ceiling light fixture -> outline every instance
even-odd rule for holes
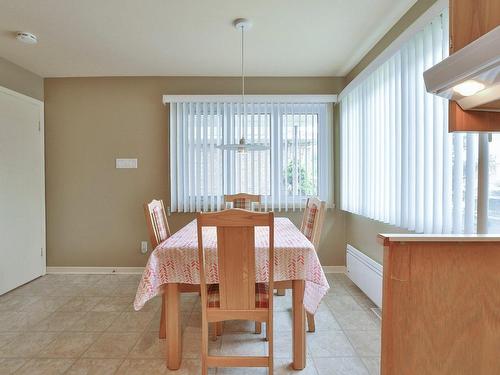
[[[459,94],[466,97],[471,96],[477,93],[485,88],[484,84],[474,80],[467,80],[453,87],[453,90]]]
[[[245,137],[247,120],[245,98],[245,86],[244,63],[244,35],[245,31],[250,29],[252,25],[248,19],[240,18],[234,21],[233,24],[236,29],[241,31],[241,73],[242,89],[241,100],[243,109],[240,113],[240,131],[241,137],[238,143],[221,145],[216,147],[222,150],[235,151],[241,154],[245,154],[248,151],[261,151],[268,150],[270,146],[263,144],[256,144],[248,143]]]
[[[18,32],[16,35],[16,39],[21,42],[28,44],[37,44],[38,40],[37,36],[31,33],[27,32]]]

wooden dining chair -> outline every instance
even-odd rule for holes
[[[157,200],[153,199],[150,203],[144,203],[144,210],[148,232],[152,249],[154,249],[162,242],[169,238],[171,234],[168,223],[166,214],[162,200]],[[166,299],[164,293],[162,296],[162,304],[160,320],[160,326],[159,337],[162,339],[166,337],[166,329],[165,322],[163,318],[166,305]]]
[[[200,267],[201,299],[202,309],[202,374],[207,375],[209,367],[268,367],[269,374],[273,374],[273,294],[274,262],[269,260],[269,283],[256,283],[255,258],[255,226],[269,227],[269,259],[274,260],[274,213],[263,213],[251,212],[240,209],[230,209],[224,211],[212,213],[198,213],[197,218],[198,232],[198,248]],[[238,356],[213,356],[208,354],[208,327],[209,323],[223,322],[228,320],[248,320],[266,323],[266,332],[268,343],[268,356],[256,356],[252,357]],[[206,259],[202,233],[204,227],[216,227],[217,235],[217,253],[219,284],[206,284]]]
[[[261,195],[256,195],[244,193],[237,193],[239,194],[228,195],[224,195],[224,203],[232,203],[232,208],[237,208],[249,210],[252,210],[252,203],[261,203]]]
[[[326,202],[322,201],[315,197],[311,197],[307,199],[301,224],[300,230],[313,245],[317,252],[324,222],[324,218],[326,209]],[[313,314],[307,313],[308,331],[313,333],[315,330],[315,322]],[[284,289],[278,289],[277,295],[282,296],[286,294]]]
[[[308,198],[304,212],[300,229],[307,239],[313,244],[316,252],[318,248],[322,230],[324,222],[326,207],[326,202],[319,200],[316,196]]]
[[[313,245],[316,251],[318,248],[325,217],[326,206],[326,202],[319,200],[316,196],[308,198],[304,212],[300,230]],[[307,312],[308,332],[315,332],[315,322],[314,315]]]

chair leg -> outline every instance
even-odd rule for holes
[[[201,371],[202,375],[208,375],[207,356],[208,358],[208,344],[209,328],[209,324],[205,321],[206,320],[202,321],[202,333],[201,354]]]
[[[272,317],[269,318],[271,319],[266,322],[266,341],[268,341],[268,373],[269,375],[273,375],[274,367],[274,349],[273,344],[274,340],[273,333],[273,328]]]
[[[255,324],[255,334],[261,334],[262,330],[262,323],[256,321]]]
[[[161,314],[160,319],[159,338],[161,339],[165,339],[166,337],[166,331],[165,318],[164,320],[165,314],[164,316],[166,300],[165,294],[162,295]]]
[[[285,296],[286,294],[286,290],[284,289],[277,289],[277,296]]]
[[[306,315],[307,315],[308,331],[309,332],[315,332],[315,320],[314,315],[307,312]]]

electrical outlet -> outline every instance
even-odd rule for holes
[[[146,241],[141,241],[141,252],[142,254],[146,254],[148,250],[148,242]]]

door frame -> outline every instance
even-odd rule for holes
[[[29,103],[36,105],[39,109],[39,127],[41,151],[40,163],[41,169],[41,192],[43,198],[41,202],[42,225],[40,229],[42,241],[40,270],[42,275],[46,275],[46,208],[45,177],[45,151],[44,142],[45,138],[44,131],[44,102],[29,96],[25,95],[2,86],[0,86],[0,92],[17,98]]]

